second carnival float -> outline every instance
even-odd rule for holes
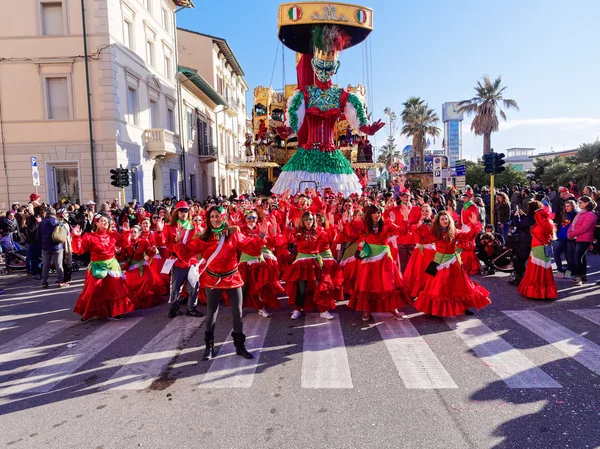
[[[295,194],[307,186],[322,192],[327,189],[345,196],[362,192],[365,182],[356,175],[365,169],[368,164],[352,163],[357,157],[353,155],[351,141],[356,142],[379,131],[385,124],[380,120],[369,125],[364,98],[364,89],[342,88],[333,84],[332,78],[340,68],[340,52],[363,42],[373,30],[373,11],[366,7],[342,3],[321,2],[281,3],[278,13],[278,38],[284,46],[296,52],[297,86],[285,86],[283,94],[274,93],[272,89],[259,88],[255,91],[254,124],[255,154],[254,163],[244,164],[259,170],[272,170],[279,165],[274,162],[284,162],[283,168],[277,170],[279,175],[271,189],[271,193],[282,194],[287,190]],[[269,105],[271,95],[280,101],[284,94],[287,98],[283,118],[278,109],[271,111]],[[281,145],[286,156],[276,157],[272,148],[278,150]],[[260,95],[267,101],[256,102],[257,90],[267,90]],[[296,146],[290,158],[289,146]],[[345,151],[340,150],[340,142],[345,144]],[[349,137],[339,139],[340,134]]]

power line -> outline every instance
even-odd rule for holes
[[[275,56],[272,71],[271,79],[269,85],[270,86],[272,86],[273,80],[276,64],[280,42],[278,41],[275,53]]]

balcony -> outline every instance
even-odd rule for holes
[[[179,145],[179,137],[169,130],[161,128],[155,129],[148,129],[144,131],[144,142],[150,159],[156,158],[166,161],[177,156],[177,149]]]
[[[234,117],[238,115],[239,107],[236,101],[233,97],[228,97],[224,99],[229,107],[226,111],[226,112],[230,117]]]
[[[211,145],[200,145],[199,148],[199,152],[198,154],[200,158],[201,162],[208,162],[208,163],[216,161],[218,157],[218,152],[216,147]]]

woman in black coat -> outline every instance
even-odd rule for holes
[[[522,279],[525,272],[525,266],[531,250],[531,226],[535,224],[534,215],[541,203],[532,200],[527,206],[527,214],[520,209],[515,212],[513,222],[517,229],[517,244],[513,250],[515,257],[514,265],[515,279],[509,282],[511,285],[518,286]]]

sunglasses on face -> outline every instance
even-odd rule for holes
[[[202,222],[202,220],[198,218],[199,219],[193,219],[193,222]]]
[[[314,221],[314,218],[306,218],[302,221],[307,222]]]
[[[248,218],[247,216],[247,220],[252,220],[250,221],[257,220],[257,217],[255,216],[249,216]]]
[[[160,218],[159,216],[152,216],[152,219],[156,220]]]
[[[189,209],[185,209],[181,208],[183,209],[178,209],[178,212],[188,213],[189,211]]]

